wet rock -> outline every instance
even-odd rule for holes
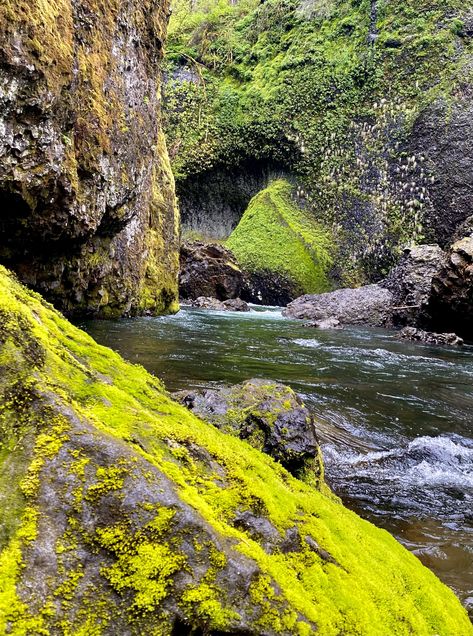
[[[200,297],[212,297],[221,301],[240,297],[245,277],[231,251],[223,246],[216,243],[206,243],[198,241],[184,243],[181,247],[180,254],[180,274],[179,278],[180,294],[183,299],[196,299]]]
[[[325,330],[337,329],[341,329],[343,328],[340,322],[337,318],[332,317],[318,321],[311,321],[305,322],[303,326],[309,328],[313,328]]]
[[[379,285],[374,284],[354,289],[342,289],[327,293],[315,295],[305,295],[290,303],[283,312],[284,315],[291,318],[312,320],[317,322],[328,321],[337,321],[341,325],[355,325],[384,326],[389,323],[393,304],[393,293]]]
[[[257,448],[270,455],[296,476],[305,477],[312,481],[322,480],[323,470],[321,455],[316,435],[315,420],[296,393],[290,387],[267,380],[254,379],[233,387],[214,390],[180,392],[174,395],[178,400],[198,416],[224,431],[244,439]]]
[[[431,295],[428,308],[432,326],[439,331],[454,331],[467,340],[473,340],[473,236],[467,236],[453,244],[446,256],[443,266],[433,278]]]
[[[211,297],[200,297],[190,302],[190,305],[197,308],[206,309],[217,311],[224,311],[247,312],[251,311],[247,303],[238,298],[228,300],[223,302]]]
[[[391,321],[394,326],[413,325],[423,321],[430,296],[433,278],[441,266],[445,255],[442,249],[437,245],[421,245],[406,249],[399,263],[381,284],[393,294],[393,303]]]
[[[401,339],[420,342],[431,345],[438,345],[461,346],[464,344],[464,340],[453,333],[446,333],[438,334],[440,333],[429,332],[413,327],[406,327],[400,331],[399,335]]]
[[[172,175],[160,122],[160,72],[169,8],[168,2],[116,0],[113,5],[79,0],[45,0],[41,3],[6,0],[0,4],[0,262],[15,270],[21,279],[68,313],[107,316],[171,310],[177,306],[178,222]]]

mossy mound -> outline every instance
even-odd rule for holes
[[[226,244],[232,250],[241,266],[250,273],[262,274],[266,273],[279,275],[286,279],[296,295],[307,293],[322,293],[330,288],[328,272],[332,264],[333,243],[329,232],[295,204],[291,198],[291,185],[286,181],[281,179],[273,182],[264,190],[254,197],[236,229],[232,232]]]
[[[388,534],[357,517],[335,500],[297,480],[276,463],[247,444],[204,423],[168,397],[159,381],[140,367],[129,364],[66,321],[36,294],[28,291],[0,267],[0,508],[2,517],[0,541],[0,633],[20,635],[185,634],[392,634],[463,636],[473,633],[468,617],[453,593]],[[275,536],[271,546],[265,545],[236,521],[246,514],[266,525]]]

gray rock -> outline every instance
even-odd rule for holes
[[[313,320],[318,322],[330,320],[336,320],[342,325],[355,325],[384,326],[389,323],[393,302],[393,293],[379,285],[374,284],[354,289],[342,289],[327,293],[315,295],[305,295],[290,303],[282,313],[286,316],[292,318]]]
[[[313,328],[325,330],[337,329],[341,329],[343,328],[338,319],[333,317],[331,317],[326,319],[318,321],[313,321],[305,322],[303,326],[309,328]]]
[[[386,279],[380,284],[393,293],[393,305],[391,321],[394,326],[399,326],[417,324],[423,320],[430,296],[433,278],[443,264],[445,255],[442,249],[437,245],[421,245],[406,249],[400,262],[390,273]]]
[[[197,308],[218,311],[224,311],[247,312],[251,311],[251,310],[247,303],[239,298],[231,299],[223,302],[212,297],[200,297],[190,302],[190,305]]]
[[[462,346],[464,344],[464,340],[453,333],[446,333],[438,334],[440,333],[429,332],[413,327],[405,327],[399,334],[400,338],[406,340],[410,340],[432,345]]]
[[[323,466],[315,428],[315,420],[296,393],[290,387],[268,380],[254,379],[233,387],[216,390],[177,392],[174,397],[201,418],[226,432],[244,439],[257,448],[270,455],[296,476],[306,477],[311,481],[319,481],[323,475]]]

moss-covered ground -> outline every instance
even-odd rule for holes
[[[2,526],[0,562],[0,633],[22,635],[170,634],[176,625],[199,628],[205,633],[306,634],[465,636],[473,632],[465,612],[452,592],[390,536],[343,507],[336,499],[297,480],[275,462],[247,444],[204,423],[169,398],[160,381],[141,368],[130,364],[70,324],[39,296],[23,288],[4,268],[0,268],[0,511]],[[291,548],[270,550],[234,522],[243,510],[264,518],[282,536],[294,528],[301,540]]]
[[[226,243],[233,252],[241,266],[246,270],[253,273],[277,273],[290,281],[299,294],[326,292],[330,287],[328,273],[332,264],[334,242],[329,231],[298,207],[291,198],[292,192],[291,184],[283,180],[276,180],[264,190],[254,197],[236,229],[232,233]]]

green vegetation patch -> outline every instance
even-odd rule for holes
[[[286,180],[276,180],[254,197],[236,229],[232,233],[226,244],[234,253],[239,263],[248,271],[256,273],[274,272],[293,282],[300,293],[321,293],[331,288],[328,273],[333,262],[332,257],[334,246],[330,232],[312,218],[310,214],[299,208],[291,198],[291,186]]]

